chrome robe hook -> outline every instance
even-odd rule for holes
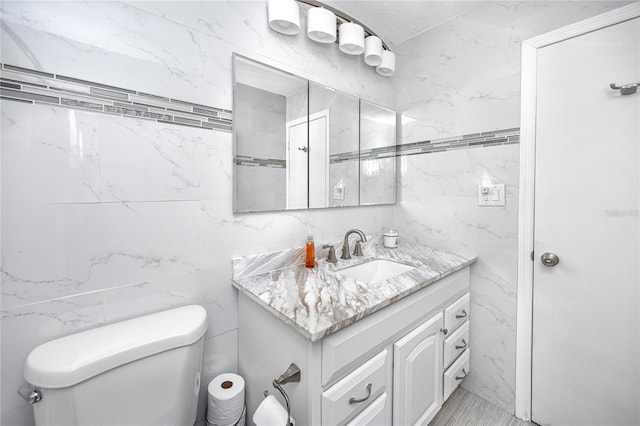
[[[637,89],[640,85],[640,83],[633,83],[627,84],[620,86],[616,85],[616,83],[610,83],[610,88],[616,90],[620,90],[620,94],[623,95],[628,95],[635,94],[637,90]]]

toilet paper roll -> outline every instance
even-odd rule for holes
[[[245,406],[239,419],[233,424],[227,426],[246,426],[246,406]],[[210,422],[208,418],[207,418],[205,422],[207,426],[217,426]]]
[[[287,425],[287,411],[273,395],[268,395],[260,404],[253,416],[253,421],[256,426],[280,426]],[[295,426],[295,421],[291,417],[291,423]]]
[[[240,418],[243,412],[245,401],[245,383],[243,378],[237,374],[229,373],[225,373],[216,377],[209,383],[208,390],[208,394],[207,421],[214,426],[226,426],[236,424]]]

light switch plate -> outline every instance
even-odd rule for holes
[[[338,184],[334,186],[333,196],[334,200],[344,200],[345,196],[345,190],[344,186]]]
[[[478,185],[478,206],[506,206],[505,184],[489,184],[487,185]]]

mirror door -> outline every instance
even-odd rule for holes
[[[308,80],[245,58],[235,54],[233,58],[234,74],[234,119],[233,123],[234,145],[234,212],[267,211],[293,209],[306,209],[308,205],[308,167],[307,162],[308,140]]]
[[[359,205],[359,167],[358,163],[359,143],[359,102],[358,98],[339,92],[334,89],[311,82],[309,90],[310,132],[310,166],[310,177],[309,186],[310,190],[309,207],[314,208],[352,206]]]
[[[360,205],[387,204],[395,204],[396,182],[396,113],[386,108],[361,100],[360,105]]]

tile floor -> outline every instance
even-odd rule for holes
[[[430,426],[536,426],[536,424],[519,419],[509,413],[471,393],[460,387],[452,395],[435,418],[431,421]]]

